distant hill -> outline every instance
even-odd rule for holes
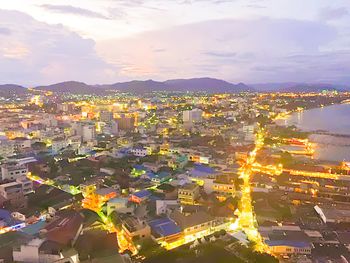
[[[222,80],[211,78],[195,78],[193,79],[183,79],[169,80],[162,82],[151,80],[147,80],[143,81],[135,80],[127,82],[121,82],[112,84],[96,85],[90,85],[80,82],[71,81],[45,86],[36,87],[36,89],[53,91],[56,92],[67,92],[83,94],[90,93],[99,93],[114,90],[123,91],[121,92],[146,93],[156,91],[180,91],[184,92],[188,91],[193,92],[226,93],[232,93],[250,91],[254,90],[242,83],[236,85]]]
[[[105,90],[117,90],[125,92],[144,93],[155,91],[165,91],[169,88],[164,82],[160,82],[151,80],[142,81],[134,80],[135,81],[123,82],[117,83],[109,85],[102,85],[98,87],[101,88]]]
[[[45,86],[39,86],[34,89],[45,90],[56,92],[66,92],[78,94],[104,94],[113,91],[129,92],[139,94],[147,93],[155,91],[184,92],[188,91],[193,92],[224,93],[255,92],[319,92],[323,90],[327,90],[350,91],[350,86],[332,84],[316,83],[299,83],[295,82],[275,83],[267,83],[247,85],[243,83],[234,84],[220,79],[210,78],[176,79],[169,80],[162,82],[161,81],[147,80],[142,81],[136,80],[125,82],[120,82],[112,84],[90,85],[82,82],[72,81],[63,82]],[[19,85],[7,84],[5,85],[0,85],[0,95],[23,94],[29,91],[25,88]]]
[[[176,79],[163,82],[171,88],[169,89],[180,91],[194,91],[192,92],[206,91],[212,93],[233,93],[242,92],[253,91],[254,89],[242,83],[237,84],[233,84],[220,79],[208,78],[195,78],[191,79]]]
[[[249,87],[242,83],[236,85],[222,80],[211,78],[195,78],[191,79],[179,79],[169,80],[162,82],[152,80],[138,81],[134,81],[119,83],[108,85],[102,85],[98,87],[105,89],[113,89],[122,91],[126,91],[138,93],[143,93],[155,91],[164,91],[197,92],[222,93],[233,93],[247,91],[252,91],[253,89]]]
[[[36,89],[63,93],[66,92],[78,94],[91,94],[100,93],[104,91],[102,90],[96,89],[96,87],[82,82],[72,81],[66,81],[68,82],[63,82],[46,86],[40,86],[34,88]]]
[[[3,84],[5,85],[0,85],[0,95],[3,96],[9,96],[13,95],[24,94],[28,92],[26,88],[22,86],[13,84]]]

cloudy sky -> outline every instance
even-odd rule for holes
[[[350,0],[344,0],[15,0],[7,1],[3,0],[0,6],[0,83],[16,83],[24,85],[48,84],[68,80],[84,81],[91,84],[100,83],[111,83],[134,79],[154,79],[159,80],[208,76],[219,78],[234,82],[259,83],[288,81],[350,83]]]

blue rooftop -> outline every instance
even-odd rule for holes
[[[301,241],[282,240],[265,240],[266,244],[271,247],[274,246],[286,246],[300,248],[310,247],[310,243]]]
[[[151,196],[152,194],[150,191],[146,190],[142,190],[134,193],[132,194],[137,197],[142,199],[143,198]]]
[[[216,172],[215,169],[212,168],[208,166],[199,164],[195,164],[193,169],[190,172],[193,177],[206,177],[211,174],[214,174]]]
[[[210,174],[215,173],[215,169],[212,168],[208,166],[199,164],[195,164],[194,166],[194,170],[198,171],[199,172]]]
[[[180,227],[178,225],[177,226],[175,222],[168,218],[160,218],[162,219],[157,219],[153,220],[148,223],[153,231],[159,236],[164,237],[180,233],[181,231]]]

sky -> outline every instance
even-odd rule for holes
[[[29,86],[42,85],[71,80],[81,81],[91,84],[104,84],[136,79],[143,80],[149,79],[162,80],[178,78],[211,77],[223,79],[231,82],[258,83],[281,82],[313,82],[350,84],[350,0],[344,0],[90,0],[2,0],[0,7],[0,83],[13,83]]]

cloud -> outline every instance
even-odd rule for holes
[[[349,15],[349,12],[347,8],[346,7],[342,7],[334,8],[327,7],[320,10],[320,14],[319,15],[320,19],[325,20],[335,20],[340,19],[344,17]]]
[[[167,29],[143,33],[129,38],[105,41],[97,44],[98,53],[110,63],[116,65],[121,68],[121,76],[125,78],[152,78],[159,79],[189,77],[212,76],[236,82],[295,81],[311,81],[321,76],[327,78],[342,78],[348,71],[346,64],[350,64],[342,59],[343,54],[332,51],[326,52],[327,48],[340,37],[333,26],[326,24],[321,21],[305,21],[289,19],[281,19],[259,18],[260,19],[241,20],[237,19],[215,20],[172,27]],[[344,66],[344,70],[327,71],[329,64],[333,61],[339,62]],[[160,46],[166,51],[160,52],[155,52],[154,47]],[[307,57],[301,64],[299,57]],[[330,56],[331,60],[324,59],[324,56]]]
[[[98,57],[95,51],[95,42],[89,39],[84,39],[77,34],[70,31],[60,25],[50,25],[35,20],[31,17],[20,12],[0,10],[0,21],[6,21],[6,25],[11,34],[1,35],[0,48],[0,68],[1,82],[5,83],[17,83],[27,85],[35,85],[49,83],[66,80],[80,80],[93,83],[101,81],[115,79],[116,75],[116,67],[112,67]]]
[[[61,5],[43,4],[45,5],[41,5],[41,7],[49,11],[66,14],[78,15],[87,17],[91,18],[108,19],[109,19],[109,17],[97,12],[82,8],[69,5]]]
[[[11,30],[9,30],[9,29],[4,27],[0,27],[0,34],[4,35],[8,35],[11,34]]]
[[[238,54],[235,52],[230,52],[214,51],[207,51],[202,53],[205,55],[206,55],[214,57],[228,58],[229,57],[234,57]]]

